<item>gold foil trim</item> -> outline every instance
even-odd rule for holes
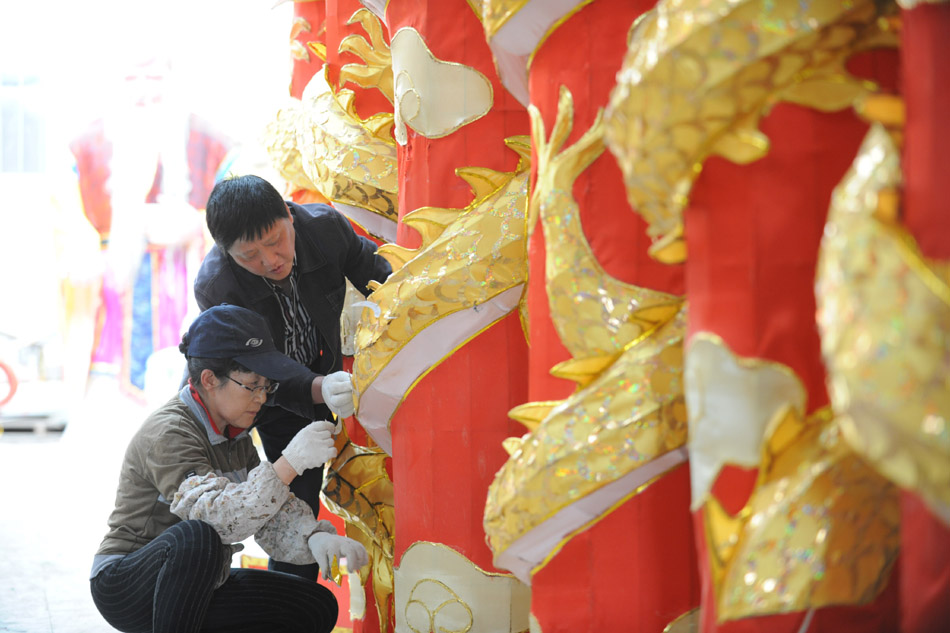
[[[912,237],[904,229],[875,219],[881,196],[898,189],[902,182],[899,150],[881,125],[872,126],[848,174],[835,190],[819,256],[817,283],[818,323],[822,336],[822,350],[829,375],[829,392],[845,438],[876,469],[900,487],[916,492],[934,513],[950,525],[950,391],[947,380],[950,357],[950,263],[931,262],[922,257]]]
[[[574,180],[603,153],[603,124],[600,116],[575,144],[564,148],[573,126],[573,98],[568,88],[561,86],[557,115],[549,138],[539,111],[533,106],[529,107],[538,163],[537,181],[530,200],[528,226],[533,227],[540,216],[546,242],[546,280],[551,317],[560,338],[574,358],[615,353],[656,323],[638,317],[647,313],[643,308],[679,302],[672,295],[622,282],[609,276],[596,259],[584,234],[577,203],[572,194]]]
[[[606,142],[622,169],[630,205],[648,221],[650,235],[657,241],[650,253],[662,261],[673,262],[685,256],[682,236],[682,212],[688,202],[692,185],[707,157],[717,155],[742,165],[759,159],[768,152],[769,140],[757,129],[760,118],[779,100],[827,111],[846,109],[874,86],[851,76],[843,66],[852,53],[873,45],[897,45],[894,32],[880,30],[887,22],[879,20],[874,1],[817,0],[805,3],[788,0],[661,0],[634,31],[606,113]]]
[[[699,608],[697,607],[682,614],[672,621],[664,628],[662,633],[698,633],[699,631],[701,616]]]
[[[347,26],[359,22],[369,37],[369,42],[362,36],[355,34],[348,35],[340,43],[338,49],[340,53],[352,53],[363,60],[363,64],[346,64],[340,70],[340,87],[349,81],[358,85],[365,89],[376,88],[392,103],[394,99],[394,90],[391,51],[383,35],[383,28],[379,18],[368,9],[363,8],[356,11],[347,22]]]
[[[426,329],[442,319],[462,311],[486,309],[496,297],[524,283],[527,270],[525,240],[525,215],[529,171],[530,144],[527,137],[513,137],[505,143],[521,157],[516,171],[504,173],[478,168],[462,168],[456,172],[471,185],[477,198],[464,209],[423,208],[406,215],[404,222],[420,231],[424,244],[415,251],[386,244],[379,252],[393,264],[394,273],[367,298],[380,307],[378,314],[365,313],[357,329],[353,374],[356,394],[364,394],[402,350]],[[441,362],[440,358],[425,358],[425,371]]]
[[[293,190],[317,191],[317,187],[310,179],[303,167],[303,160],[297,144],[297,131],[301,126],[301,120],[303,116],[302,104],[299,100],[293,99],[278,111],[274,120],[267,124],[264,133],[264,144],[269,158],[272,165]]]
[[[606,510],[596,517],[578,526],[568,534],[550,547],[545,556],[532,570],[532,575],[543,570],[574,537],[588,530],[603,518],[609,515],[635,497],[641,494],[647,489],[664,477],[683,466],[683,462],[679,462],[668,470],[657,475],[623,495],[618,497]]]
[[[874,599],[885,586],[900,546],[900,513],[898,491],[870,468],[842,441],[840,432],[827,409],[806,420],[791,406],[778,413],[770,425],[755,489],[747,506],[735,517],[729,517],[714,498],[703,508],[711,559],[719,622],[777,613],[795,612],[837,604],[864,604]]]
[[[344,430],[337,438],[338,455],[327,466],[321,497],[327,509],[344,519],[347,535],[363,544],[369,554],[373,585],[373,591],[380,623],[388,623],[390,619],[390,603],[394,590],[394,516],[393,485],[385,468],[386,455],[379,447],[363,447],[353,444],[348,438]],[[367,580],[365,571],[361,570],[360,579],[364,584]]]
[[[548,38],[565,24],[576,14],[595,0],[578,0],[575,5],[549,25],[543,35],[539,38],[528,57],[525,64],[526,72],[530,70],[533,65],[534,59]]]
[[[682,392],[682,344],[686,319],[685,310],[681,310],[649,336],[623,349],[612,364],[583,388],[553,408],[538,428],[524,437],[520,447],[497,474],[489,490],[484,523],[488,543],[497,558],[517,540],[562,510],[684,444],[687,431],[686,409]]]
[[[504,25],[527,5],[532,0],[482,0],[481,4],[480,19],[484,27],[486,38],[490,41]]]
[[[391,137],[392,114],[379,114],[364,120],[356,114],[353,102],[354,94],[349,90],[334,91],[327,82],[325,66],[324,71],[314,76],[304,92],[301,115],[297,123],[297,143],[302,159],[303,170],[321,193],[332,201],[365,209],[395,222],[398,215],[398,177],[396,147]]]

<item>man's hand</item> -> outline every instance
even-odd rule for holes
[[[351,374],[344,371],[338,371],[324,377],[321,386],[321,393],[323,400],[328,406],[332,412],[341,418],[346,418],[352,416],[355,410],[353,402],[353,387]]]
[[[291,440],[283,451],[282,455],[296,472],[298,476],[308,469],[322,465],[337,455],[333,433],[336,424],[328,421],[315,421],[298,432]]]
[[[355,573],[369,562],[368,555],[363,545],[353,539],[325,532],[317,532],[308,538],[308,544],[315,559],[319,566],[324,579],[330,579],[333,559],[346,557],[348,570]]]

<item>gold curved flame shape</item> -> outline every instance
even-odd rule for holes
[[[532,430],[522,438],[510,438],[504,443],[511,456],[490,485],[483,526],[497,565],[511,570],[525,582],[542,562],[537,552],[549,558],[587,521],[597,521],[661,474],[684,461],[687,424],[682,381],[686,310],[680,298],[611,279],[597,262],[583,234],[576,203],[571,196],[574,180],[603,152],[602,125],[599,117],[574,145],[561,151],[573,125],[573,100],[570,92],[562,87],[555,124],[548,141],[538,110],[530,109],[539,164],[536,190],[532,194],[529,217],[540,217],[548,253],[546,280],[553,321],[559,335],[574,358],[555,367],[551,373],[577,382],[579,390],[563,402],[525,403],[509,413]],[[602,505],[571,513],[576,503],[593,501],[593,495],[610,486],[611,493],[600,495]]]
[[[601,115],[576,143],[565,149],[564,144],[573,127],[573,98],[568,88],[561,86],[556,119],[548,140],[540,113],[533,105],[529,107],[538,160],[538,174],[529,209],[528,226],[533,228],[536,218],[540,217],[546,243],[546,280],[551,317],[560,338],[574,358],[615,353],[656,323],[640,321],[636,315],[645,314],[644,308],[678,302],[675,296],[620,281],[609,276],[594,256],[581,225],[578,205],[572,194],[573,181],[603,153],[603,124]]]
[[[363,60],[363,64],[345,64],[340,71],[340,84],[341,88],[347,81],[352,82],[366,89],[377,88],[392,103],[394,99],[394,93],[391,51],[383,36],[383,28],[379,18],[368,9],[362,7],[350,17],[346,25],[360,23],[370,40],[355,34],[343,38],[338,49],[340,53],[350,52]]]
[[[297,146],[301,156],[303,170],[319,192],[333,202],[361,208],[396,222],[398,215],[398,178],[396,148],[391,136],[392,113],[381,113],[365,120],[360,118],[355,111],[352,91],[344,89],[336,91],[327,83],[325,66],[323,72],[314,76],[305,91],[296,130]]]
[[[767,430],[757,484],[744,510],[731,518],[713,497],[703,508],[719,621],[771,614],[794,612],[836,604],[864,604],[874,599],[886,584],[900,548],[900,509],[897,489],[872,470],[845,442],[828,408],[804,419],[791,405],[775,415]]]
[[[381,388],[393,377],[403,378],[410,372],[413,384],[453,350],[441,350],[442,340],[432,341],[410,359],[397,357],[411,344],[419,345],[434,331],[424,332],[427,328],[456,316],[464,320],[446,321],[440,325],[449,328],[440,334],[453,337],[462,344],[477,334],[479,329],[469,331],[465,328],[480,318],[490,318],[492,322],[503,316],[507,308],[493,308],[495,301],[508,291],[518,291],[524,284],[527,269],[525,239],[525,214],[530,163],[530,144],[527,137],[511,137],[505,144],[521,157],[515,171],[506,173],[480,168],[460,168],[456,173],[473,187],[475,200],[464,209],[421,208],[407,215],[403,221],[419,231],[424,243],[417,251],[386,244],[378,251],[393,264],[393,274],[371,294],[368,300],[380,307],[377,315],[365,309],[356,334],[356,351],[353,367],[354,385],[360,401],[357,415],[368,432],[388,432],[388,421],[398,403],[387,404],[368,413],[376,404],[374,387]],[[407,395],[412,385],[402,383],[397,390],[399,401]],[[386,439],[376,439],[386,449]]]
[[[950,356],[950,264],[927,261],[920,253],[912,237],[900,226],[878,219],[902,181],[899,150],[883,126],[873,125],[849,173],[835,190],[820,252],[816,288],[823,355],[828,369],[831,399],[848,443],[882,474],[903,488],[916,492],[939,518],[950,525],[950,394],[946,384],[947,360]]]
[[[820,0],[804,3],[788,0],[662,0],[634,28],[618,82],[611,95],[606,117],[606,142],[623,171],[630,206],[647,220],[654,243],[649,253],[661,262],[678,262],[686,258],[682,217],[694,181],[708,157],[717,155],[743,165],[766,155],[770,141],[757,129],[759,121],[777,101],[786,101],[825,111],[845,109],[875,86],[852,77],[843,66],[852,53],[871,46],[896,45],[895,33],[883,30],[874,0],[851,2]]]
[[[338,455],[328,464],[320,497],[327,509],[343,519],[347,527],[346,534],[364,545],[370,559],[374,596],[380,623],[390,622],[390,603],[394,590],[394,516],[393,485],[385,468],[386,454],[377,447],[364,447],[353,444],[344,431],[337,438]],[[360,573],[361,582],[366,583],[366,573]]]

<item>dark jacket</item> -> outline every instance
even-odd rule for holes
[[[301,205],[287,202],[294,220],[296,261],[300,297],[319,332],[324,353],[308,367],[301,366],[301,374],[290,380],[282,382],[275,396],[274,404],[310,420],[319,417],[323,408],[314,409],[310,388],[315,375],[325,375],[342,368],[340,321],[346,290],[346,278],[364,295],[369,295],[368,283],[372,280],[383,282],[391,272],[390,264],[376,253],[376,244],[367,238],[357,235],[347,219],[333,208],[322,204]],[[264,279],[247,271],[215,245],[204,259],[195,281],[195,297],[201,310],[224,303],[238,305],[252,310],[263,316],[268,323],[276,346],[280,350],[285,349],[284,326],[278,301]]]

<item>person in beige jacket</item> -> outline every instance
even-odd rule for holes
[[[108,521],[109,529],[94,558],[90,581],[94,603],[109,625],[123,632],[257,631],[330,632],[336,623],[339,608],[333,594],[321,585],[293,575],[267,570],[230,568],[231,555],[251,535],[269,555],[296,564],[318,564],[326,579],[334,558],[346,558],[349,569],[358,569],[369,561],[361,544],[337,534],[329,522],[316,520],[310,507],[291,493],[287,484],[307,469],[319,467],[336,455],[332,422],[316,421],[299,431],[275,461],[262,463],[247,431],[284,378],[300,373],[298,364],[276,350],[265,321],[254,312],[234,305],[219,305],[200,313],[179,345],[187,360],[189,380],[179,393],[148,417],[128,445],[121,469],[115,507]]]

